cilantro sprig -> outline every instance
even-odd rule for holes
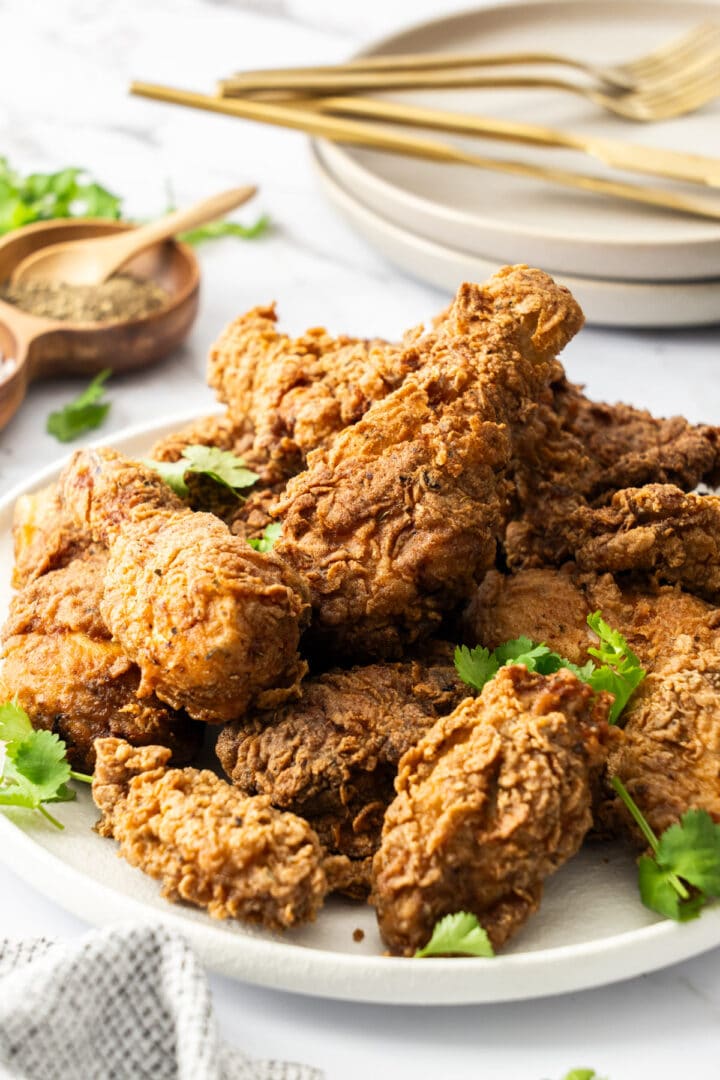
[[[24,177],[10,166],[5,157],[0,157],[0,235],[34,222],[59,218],[84,217],[119,219],[121,210],[121,199],[91,179],[83,169],[72,167],[49,173],[32,173]]]
[[[588,616],[587,623],[599,638],[599,646],[589,648],[588,652],[601,661],[601,666],[596,666],[592,660],[581,666],[576,665],[552,650],[545,643],[537,644],[527,637],[522,636],[504,643],[491,651],[481,646],[470,649],[466,646],[455,648],[455,668],[462,680],[479,692],[496,675],[500,667],[510,664],[520,664],[537,673],[547,675],[565,667],[590,686],[597,693],[606,689],[615,696],[609,719],[611,723],[616,723],[631,695],[643,679],[646,673],[622,634],[605,623],[599,611]]]
[[[272,549],[276,541],[280,538],[282,531],[282,526],[280,522],[272,522],[265,527],[260,538],[248,538],[249,545],[255,550],[262,553],[267,553]]]
[[[69,442],[86,432],[97,428],[102,424],[110,408],[110,402],[101,400],[105,392],[105,383],[112,373],[110,369],[105,369],[98,374],[84,391],[60,410],[52,412],[47,418],[46,431],[62,442]]]
[[[658,838],[620,779],[616,776],[611,779],[612,786],[637,824],[652,851],[652,855],[643,855],[638,862],[638,881],[641,898],[646,907],[669,918],[683,922],[696,918],[710,898],[720,896],[720,827],[705,810],[690,809]]]
[[[144,464],[158,472],[162,478],[179,497],[187,497],[189,489],[185,479],[187,474],[198,474],[206,476],[237,494],[241,490],[251,487],[258,479],[258,474],[247,468],[243,458],[215,447],[200,445],[192,445],[185,448],[180,459],[175,462],[162,462],[149,459],[144,459]]]
[[[49,173],[33,173],[23,176],[11,167],[5,157],[0,157],[0,235],[34,222],[54,219],[86,217],[116,220],[122,216],[122,197],[116,195],[90,177],[84,168],[72,167]],[[233,237],[250,240],[263,236],[271,227],[270,218],[263,213],[254,223],[247,225],[232,221],[218,220],[180,235],[179,239],[193,245],[225,237]]]
[[[71,779],[91,783],[92,777],[72,770],[67,761],[65,744],[58,736],[46,730],[35,730],[24,710],[13,701],[0,705],[0,806],[16,806],[38,811],[56,827],[62,829],[63,825],[46,809],[45,803],[72,801],[76,793],[67,785]]]
[[[486,932],[473,914],[463,911],[446,915],[436,923],[431,937],[425,946],[414,953],[416,958],[435,956],[466,955],[480,957],[494,957],[494,952]]]

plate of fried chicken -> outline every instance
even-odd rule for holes
[[[216,969],[264,985],[346,999],[415,1003],[509,1000],[567,991],[630,977],[720,944],[720,914],[715,904],[684,925],[658,916],[639,900],[636,859],[647,843],[610,780],[618,779],[658,835],[693,808],[720,820],[720,653],[718,503],[702,490],[720,477],[720,429],[592,402],[567,380],[557,355],[582,326],[582,312],[569,292],[540,270],[506,266],[483,285],[465,284],[431,326],[411,329],[399,343],[334,336],[317,328],[295,339],[280,332],[274,307],[258,307],[230,324],[211,351],[208,377],[226,411],[200,420],[165,422],[78,452],[0,505],[1,601],[6,605],[0,695],[64,741],[72,768],[93,774],[92,788],[57,810],[64,831],[18,809],[0,817],[1,854],[17,871],[77,914],[99,923],[127,917],[163,920],[181,928]],[[598,641],[587,617],[596,612],[622,635],[646,674],[615,724],[612,693],[595,691],[580,675]],[[508,661],[480,688],[469,685],[455,661],[457,645],[490,650],[524,639],[555,649],[568,663],[551,672]],[[444,918],[462,912],[473,916],[490,944],[485,956],[417,957]],[[186,451],[200,446],[228,454],[256,477],[242,496],[212,475],[183,472]]]

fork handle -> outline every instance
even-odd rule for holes
[[[254,70],[235,73],[238,78],[255,81],[257,89],[287,88],[279,81],[293,76],[312,78],[324,74],[330,75],[344,73],[444,70],[467,67],[486,67],[545,64],[562,66],[587,73],[599,81],[618,89],[627,90],[634,88],[634,82],[628,73],[612,67],[602,67],[551,52],[524,52],[517,51],[502,53],[454,53],[443,52],[412,54],[396,54],[361,57],[336,65],[324,65]]]
[[[218,93],[224,97],[241,97],[255,92],[286,91],[309,93],[332,93],[365,90],[387,91],[394,90],[436,88],[544,88],[574,91],[582,94],[591,93],[593,88],[550,77],[532,76],[482,76],[470,71],[428,71],[355,72],[320,72],[315,75],[298,75],[293,72],[267,80],[263,74],[233,76],[218,82]]]

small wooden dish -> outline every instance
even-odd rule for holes
[[[62,374],[93,375],[108,367],[117,372],[143,367],[164,357],[182,342],[193,325],[198,307],[200,273],[195,255],[187,245],[170,240],[139,256],[122,269],[141,278],[151,278],[164,288],[170,296],[167,305],[145,317],[125,322],[81,323],[40,318],[0,300],[0,353],[5,360],[0,365],[0,429],[6,425],[19,407],[32,379]],[[29,254],[47,245],[102,236],[132,228],[132,224],[96,219],[71,219],[36,223],[13,232],[0,241],[0,282],[8,280],[14,267]]]

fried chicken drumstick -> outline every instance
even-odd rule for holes
[[[594,776],[604,764],[609,695],[594,696],[591,689],[566,670],[542,677],[519,665],[503,668],[476,699],[466,699],[451,715],[442,719],[402,758],[396,786],[397,796],[386,813],[381,846],[373,861],[373,898],[383,939],[393,954],[410,956],[429,940],[436,921],[448,914],[464,910],[475,914],[496,949],[506,942],[539,906],[544,880],[577,852],[592,822],[591,799]]]
[[[135,749],[123,740],[108,738],[96,742],[97,761],[92,788],[94,801],[104,815],[96,828],[101,835],[118,840],[121,855],[133,866],[162,881],[164,896],[173,901],[186,901],[205,908],[214,919],[237,918],[273,929],[285,929],[314,919],[328,891],[321,846],[312,829],[299,817],[273,809],[266,797],[247,798],[209,771],[166,768],[170,753],[165,747],[152,746]]]
[[[274,805],[298,813],[312,824],[327,849],[357,859],[367,858],[377,850],[384,813],[393,796],[393,785],[399,759],[441,716],[451,712],[469,691],[451,665],[428,665],[415,661],[399,664],[379,664],[328,673],[303,683],[301,700],[284,705],[274,712],[254,714],[222,730],[216,748],[221,764],[234,783],[246,794],[267,794]]]
[[[213,515],[191,512],[153,471],[110,450],[78,451],[61,476],[61,493],[65,507],[109,550],[101,612],[113,637],[142,673],[139,696],[155,692],[161,700],[201,721],[222,722],[239,717],[252,701],[269,706],[286,698],[306,669],[296,651],[307,610],[306,589],[302,580],[273,553],[257,553]]]
[[[463,285],[439,331],[418,343],[423,363],[396,391],[372,405],[360,421],[337,436],[328,450],[310,454],[307,470],[291,480],[276,509],[283,522],[283,535],[275,550],[309,581],[314,618],[312,636],[327,650],[355,657],[399,657],[403,645],[429,635],[444,613],[469,594],[475,581],[495,560],[496,541],[504,529],[509,491],[505,476],[513,453],[512,432],[526,423],[533,401],[550,379],[553,357],[582,325],[582,313],[568,292],[539,271],[520,267],[504,269],[484,286]]]

